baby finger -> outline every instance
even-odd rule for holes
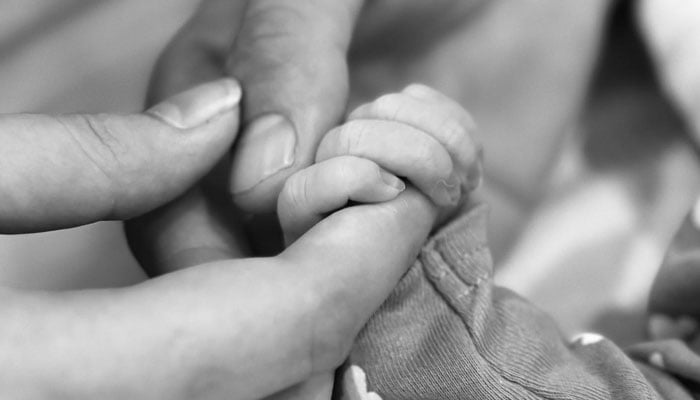
[[[440,143],[428,134],[409,125],[393,121],[367,119],[350,121],[330,131],[322,140],[316,153],[316,162],[347,155],[369,159],[398,176],[405,177],[439,206],[455,206],[461,198],[460,177],[455,173],[450,155]]]
[[[341,156],[320,162],[296,173],[287,180],[278,199],[277,212],[284,234],[286,244],[290,244],[329,213],[343,207],[350,201],[373,203],[391,200],[405,189],[405,184],[397,177],[380,168],[377,164],[369,160],[351,156]]]

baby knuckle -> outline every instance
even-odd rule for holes
[[[289,216],[294,215],[296,210],[303,209],[304,205],[308,202],[308,176],[304,173],[299,173],[292,175],[285,183],[280,198],[280,208]]]
[[[416,148],[416,155],[417,163],[420,163],[426,166],[429,170],[442,177],[449,176],[452,168],[451,161],[445,157],[445,152],[441,145],[436,141],[430,141]]]
[[[399,118],[403,105],[401,100],[403,96],[393,93],[381,96],[375,100],[370,105],[370,114],[384,119],[395,120]]]
[[[303,18],[295,2],[274,2],[256,1],[254,6],[249,7],[246,22],[238,36],[241,40],[236,40],[234,51],[227,59],[227,68],[234,72],[241,79],[252,79],[257,76],[264,76],[268,73],[282,67],[288,68],[296,74],[310,73],[306,69],[311,68],[311,64],[290,63],[289,61],[295,57],[295,51],[305,48],[303,45],[305,38],[300,37],[298,26]]]
[[[442,124],[440,129],[444,144],[448,148],[457,150],[464,144],[465,140],[468,136],[468,131],[466,127],[457,120],[453,118],[447,118]]]
[[[356,154],[361,152],[364,135],[366,134],[366,124],[362,121],[349,121],[337,129],[336,134],[336,143],[338,147],[337,151],[341,154]]]

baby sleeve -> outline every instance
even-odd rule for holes
[[[532,304],[511,291],[494,285],[492,263],[486,237],[487,209],[483,206],[478,206],[444,228],[427,243],[418,258],[383,305],[372,317],[356,339],[347,362],[337,373],[335,398],[343,400],[506,399],[630,399],[693,399],[688,382],[653,363],[643,347],[634,350],[635,360],[610,341],[599,335],[585,334],[571,339],[564,336],[551,318]],[[698,373],[700,364],[687,367]]]

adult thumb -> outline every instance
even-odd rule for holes
[[[249,2],[229,60],[229,72],[241,81],[246,93],[244,101],[244,118],[246,126],[235,148],[230,185],[235,202],[243,209],[253,212],[274,211],[277,197],[286,178],[299,169],[311,164],[317,146],[323,134],[340,120],[345,110],[348,91],[348,76],[346,54],[351,39],[355,21],[362,5],[363,0],[313,0],[303,1],[273,0],[257,0]]]
[[[129,115],[95,114],[61,115],[57,116],[22,114],[0,116],[0,193],[4,194],[0,207],[0,231],[7,233],[29,232],[69,227],[106,219],[126,219],[142,214],[178,196],[212,168],[231,146],[238,128],[241,88],[234,79],[223,79],[201,85],[167,99],[143,113]]]

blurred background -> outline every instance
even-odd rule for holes
[[[644,335],[643,314],[648,290],[673,233],[700,191],[700,170],[697,149],[689,139],[686,127],[658,86],[645,46],[634,28],[629,9],[622,7],[610,17],[601,55],[582,115],[566,130],[564,149],[546,180],[546,192],[535,202],[506,194],[488,175],[482,195],[492,204],[495,215],[492,232],[502,232],[504,216],[518,221],[518,235],[509,241],[494,237],[499,282],[523,294],[554,316],[568,333],[597,330],[625,344]],[[152,66],[163,47],[193,11],[197,3],[190,0],[53,0],[6,0],[0,3],[0,112],[130,112],[140,110]],[[128,251],[120,223],[108,222],[62,231],[28,235],[0,236],[0,284],[14,287],[57,290],[128,285],[144,280],[144,275]]]

